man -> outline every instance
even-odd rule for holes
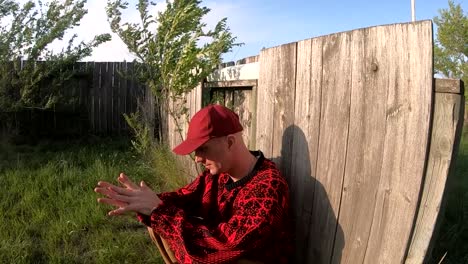
[[[289,216],[289,193],[287,184],[274,163],[264,157],[261,152],[249,152],[242,138],[242,128],[237,114],[220,105],[211,105],[202,109],[194,115],[189,124],[187,139],[172,150],[177,154],[185,155],[195,151],[195,161],[205,166],[205,171],[191,183],[175,192],[156,194],[143,181],[139,186],[130,181],[123,173],[117,179],[124,187],[118,187],[106,182],[99,182],[95,191],[108,197],[98,199],[99,202],[118,207],[108,215],[118,215],[128,212],[136,212],[139,220],[149,227],[150,235],[160,249],[167,263],[261,263],[287,263],[292,249]]]

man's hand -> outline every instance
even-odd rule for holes
[[[154,191],[152,191],[142,180],[139,186],[134,183],[123,173],[121,173],[117,180],[124,186],[124,188],[116,186],[110,183],[103,181],[98,182],[98,186],[93,190],[108,197],[106,198],[98,198],[98,202],[107,204],[118,207],[118,208],[109,212],[108,215],[120,215],[126,212],[136,212],[148,215],[161,203],[161,201]]]

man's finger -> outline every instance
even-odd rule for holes
[[[109,198],[120,201],[127,203],[129,203],[133,201],[134,201],[132,196],[122,195],[116,193],[112,193],[112,191],[108,196]]]
[[[97,187],[93,190],[97,193],[99,193],[109,197],[111,194],[116,193],[108,188],[98,187]]]
[[[147,190],[151,189],[146,185],[147,184],[143,181],[140,182],[141,189]]]
[[[139,189],[138,185],[137,185],[130,180],[124,173],[120,173],[120,176],[118,177],[118,181],[124,186],[131,189]]]
[[[135,190],[131,189],[125,188],[115,186],[111,186],[113,187],[110,187],[110,190],[114,191],[115,193],[127,196],[134,196],[136,194]]]
[[[127,203],[113,199],[107,198],[99,198],[97,201],[100,203],[102,203],[118,207],[124,207],[128,205],[128,203]]]
[[[127,207],[121,207],[117,209],[113,210],[108,213],[108,215],[113,216],[117,215],[121,215],[128,212],[133,211],[130,206],[125,206]]]
[[[97,185],[99,187],[106,188],[113,187],[117,187],[117,186],[105,181],[99,181]]]

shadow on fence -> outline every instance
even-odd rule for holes
[[[291,210],[295,235],[295,245],[296,253],[293,263],[341,263],[341,255],[345,242],[344,234],[331,205],[326,191],[322,184],[316,180],[315,175],[311,168],[311,163],[309,149],[306,147],[297,149],[299,157],[304,157],[301,172],[302,173],[291,173],[291,175],[284,175],[288,182],[290,189],[292,209]],[[307,139],[303,131],[298,126],[291,125],[283,132],[282,141],[281,156],[273,158],[274,163],[294,166],[291,155],[287,155],[285,150],[291,147],[291,139],[294,138],[294,145],[301,146],[309,146]],[[335,239],[329,243],[322,239],[329,232],[335,233]],[[293,194],[303,194],[299,196]],[[298,185],[298,182],[303,183]]]

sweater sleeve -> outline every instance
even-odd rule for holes
[[[264,247],[266,242],[272,236],[272,230],[279,227],[287,203],[284,196],[287,192],[286,182],[266,176],[265,179],[246,186],[240,191],[233,206],[233,214],[231,218],[211,228],[204,225],[195,219],[188,217],[185,211],[169,203],[164,203],[153,211],[150,218],[150,227],[168,241],[180,263],[214,263],[229,262],[237,259],[256,249]]]
[[[209,171],[205,171],[189,184],[186,186],[181,188],[176,191],[172,192],[159,193],[158,196],[162,202],[159,206],[160,208],[164,204],[169,204],[180,209],[185,211],[190,209],[194,209],[196,204],[200,202],[203,191],[205,183],[205,179],[208,175]],[[138,213],[137,212],[137,217],[139,221],[148,226],[150,226],[151,218],[150,216]]]

